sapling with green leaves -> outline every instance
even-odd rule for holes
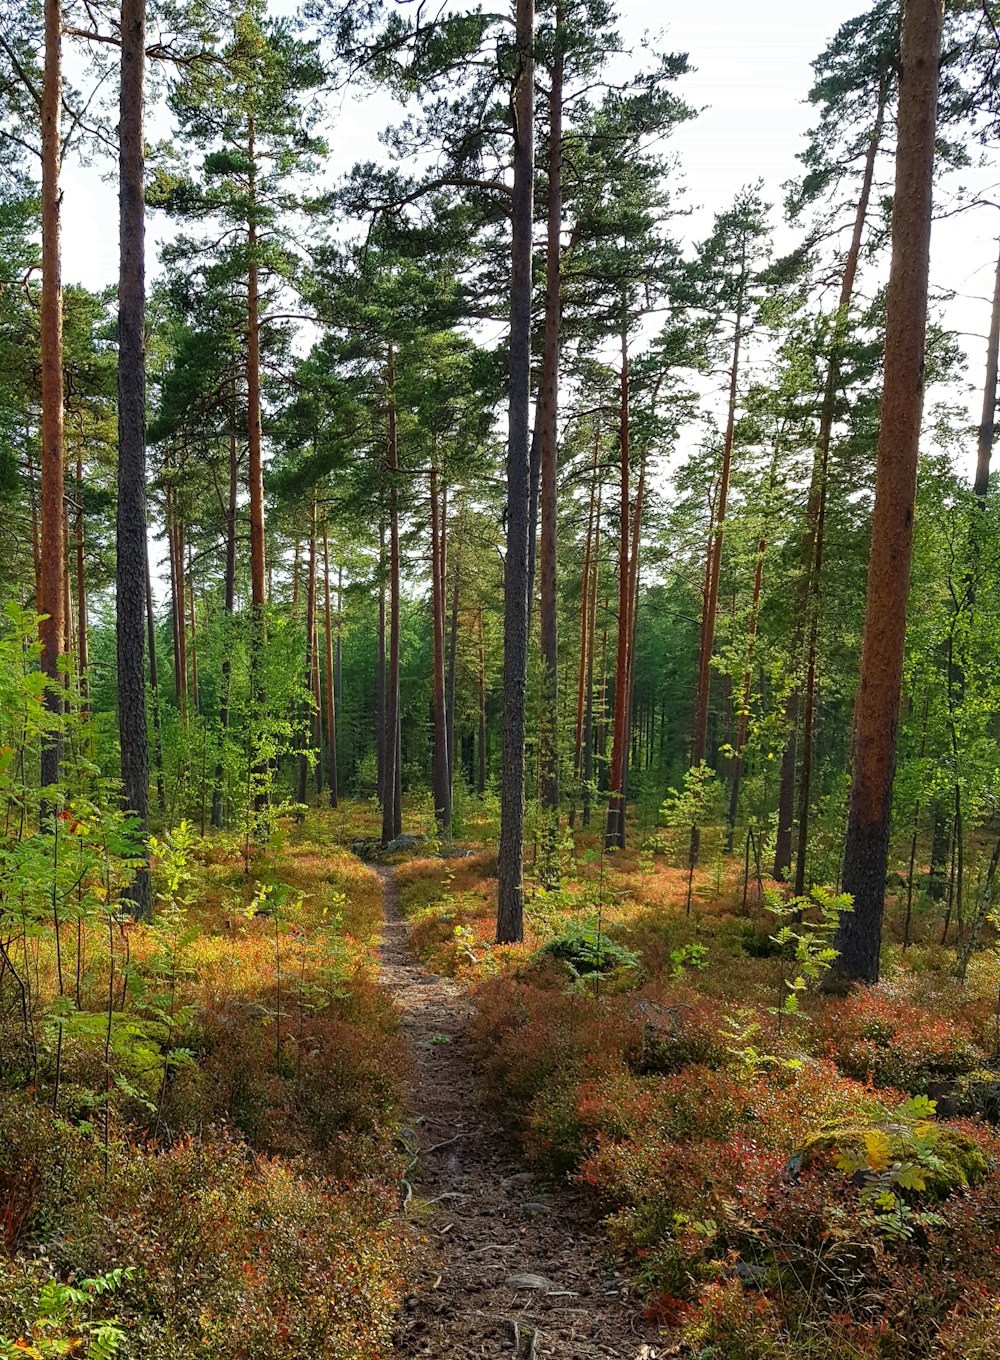
[[[776,1019],[780,1035],[784,1019],[801,1019],[800,1001],[804,993],[824,976],[837,960],[838,954],[832,943],[842,913],[849,913],[853,906],[850,896],[822,886],[814,886],[808,895],[787,898],[777,889],[765,891],[766,908],[779,924],[770,938],[777,947],[778,971],[776,1004],[768,1010]]]

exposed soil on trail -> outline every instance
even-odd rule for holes
[[[667,1354],[666,1346],[642,1316],[584,1205],[568,1189],[545,1187],[517,1159],[508,1137],[477,1102],[467,1030],[471,1007],[466,991],[451,980],[426,973],[409,950],[405,926],[399,915],[394,870],[381,867],[386,922],[381,953],[383,982],[399,1004],[416,1072],[405,1110],[416,1160],[410,1175],[417,1229],[429,1239],[417,1290],[403,1309],[395,1352],[402,1357],[430,1356],[440,1360],[511,1356],[516,1360],[537,1360],[550,1356],[568,1360],[654,1360]]]

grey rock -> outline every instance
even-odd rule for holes
[[[545,1277],[529,1273],[517,1273],[508,1277],[505,1282],[507,1287],[516,1290],[526,1290],[544,1292],[556,1290],[558,1286],[553,1282]]]

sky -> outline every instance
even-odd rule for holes
[[[685,99],[703,112],[675,133],[674,142],[690,215],[682,229],[691,241],[707,234],[713,214],[727,207],[742,186],[762,179],[764,199],[780,205],[783,183],[797,173],[796,157],[815,115],[806,100],[812,77],[810,64],[844,21],[860,12],[867,0],[700,0],[620,0],[621,28],[627,43],[637,47],[648,32],[670,49],[687,52],[695,71],[678,86]],[[953,295],[941,310],[944,321],[960,338],[970,357],[968,402],[971,415],[979,402],[973,389],[981,381],[1000,218],[996,211],[980,210],[937,222],[932,241],[932,286]],[[64,278],[98,288],[117,280],[117,193],[109,165],[82,168],[70,163],[64,173]],[[334,179],[357,161],[379,156],[378,131],[392,115],[393,107],[385,98],[360,100],[349,93],[330,112],[328,177]],[[780,251],[792,242],[775,211],[775,244]],[[163,225],[150,222],[150,255]],[[294,9],[293,0],[275,0],[275,7]],[[162,125],[154,121],[150,136],[161,135]]]
[[[696,72],[682,83],[684,96],[703,113],[675,136],[690,202],[697,210],[691,221],[698,230],[711,213],[725,207],[743,183],[761,178],[777,198],[781,183],[795,173],[795,156],[811,117],[804,100],[811,80],[810,63],[843,21],[859,11],[860,0],[725,0],[699,4],[690,0],[620,0],[621,28],[628,44],[638,46],[644,34],[661,35],[671,50],[688,52]],[[64,277],[96,287],[112,283],[118,278],[116,185],[106,177],[109,166],[83,168],[70,164],[64,174],[65,212]],[[380,101],[355,102],[347,98],[334,113],[330,143],[333,174],[378,152],[377,135],[388,108]]]

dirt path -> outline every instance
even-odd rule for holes
[[[608,1259],[604,1244],[572,1192],[545,1190],[517,1159],[507,1137],[493,1126],[475,1099],[473,1074],[466,1034],[470,1005],[464,989],[450,980],[427,974],[413,958],[398,910],[394,870],[381,868],[386,920],[381,956],[384,981],[400,1006],[414,1061],[415,1081],[408,1100],[408,1121],[419,1160],[412,1176],[417,1207],[427,1211],[415,1221],[429,1241],[423,1278],[403,1311],[396,1353],[403,1357],[430,1356],[437,1360],[468,1360],[480,1356],[535,1360],[550,1356],[568,1360],[653,1360],[666,1352],[629,1298],[627,1285]]]

